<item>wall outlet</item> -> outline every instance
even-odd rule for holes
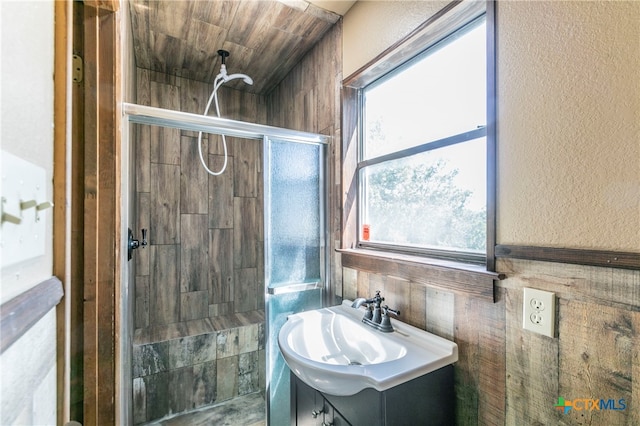
[[[524,288],[523,305],[523,328],[553,338],[555,334],[555,293],[529,288]]]

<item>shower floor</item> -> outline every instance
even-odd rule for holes
[[[220,426],[266,426],[265,413],[265,398],[263,393],[259,392],[235,398],[213,406],[203,408],[198,410],[143,424],[146,426],[207,426],[211,425]]]

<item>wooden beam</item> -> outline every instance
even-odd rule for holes
[[[98,424],[115,424],[116,382],[116,288],[119,281],[119,222],[120,188],[118,163],[120,150],[119,123],[116,112],[120,73],[117,67],[117,14],[107,13],[100,13],[99,19],[98,70],[99,111],[98,124],[98,168],[99,172],[98,187],[98,256],[96,260],[98,273],[97,292],[97,369],[98,377],[97,400]]]
[[[99,385],[97,375],[97,316],[96,312],[97,308],[96,291],[98,279],[96,262],[98,257],[97,242],[98,244],[97,221],[98,212],[97,183],[98,176],[97,161],[98,134],[97,129],[99,100],[97,96],[97,66],[98,22],[97,9],[84,7],[84,76],[85,98],[84,119],[85,127],[84,140],[85,144],[84,155],[84,296],[84,343],[83,360],[84,382],[84,397],[83,424],[97,424],[97,389]]]
[[[84,361],[84,424],[115,424],[116,412],[116,290],[120,275],[120,224],[120,183],[119,179],[120,125],[117,102],[120,92],[119,84],[118,15],[93,8],[85,8],[84,31],[85,142],[84,149]]]

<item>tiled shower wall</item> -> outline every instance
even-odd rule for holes
[[[135,329],[171,324],[190,320],[262,309],[264,305],[262,252],[263,248],[262,141],[227,137],[229,155],[227,169],[221,176],[209,176],[200,164],[196,132],[142,125],[137,125],[135,138],[136,150],[137,238],[141,228],[148,229],[149,246],[135,253],[136,283]],[[205,108],[211,85],[138,68],[137,97],[139,104],[201,114]],[[262,97],[224,88],[219,91],[222,117],[261,123],[266,122]],[[220,136],[203,135],[204,145],[203,153],[211,169],[218,170],[223,163],[223,150]]]
[[[136,174],[135,178],[136,206],[134,235],[140,239],[142,227],[148,229],[148,246],[134,252],[135,271],[134,414],[137,423],[264,389],[264,369],[264,325],[262,141],[228,137],[228,165],[221,176],[209,176],[200,164],[197,132],[137,124],[134,134]],[[141,69],[137,69],[137,104],[199,114],[204,112],[212,85]],[[262,97],[224,87],[219,92],[222,117],[265,124],[266,108]],[[203,153],[211,170],[220,170],[224,160],[221,137],[214,135],[203,135]]]
[[[134,390],[137,421],[149,420],[179,410],[223,400],[255,389],[256,369],[259,389],[264,389],[264,314],[257,309],[264,306],[263,226],[262,155],[260,142],[229,138],[229,169],[220,177],[208,177],[200,166],[197,150],[197,133],[138,126],[136,137],[137,238],[141,228],[149,228],[150,247],[136,251],[136,345],[134,349]],[[339,21],[271,93],[264,97],[225,88],[219,91],[222,117],[331,135],[333,139],[329,145],[330,227],[334,247],[339,245],[340,223],[340,118],[341,46],[342,26]],[[204,111],[213,86],[138,68],[137,103],[200,114]],[[222,147],[218,136],[207,142],[210,168],[217,170],[222,163]],[[331,257],[332,282],[338,296],[342,292],[339,254]],[[258,321],[257,338],[252,329]],[[172,392],[161,393],[162,387]]]

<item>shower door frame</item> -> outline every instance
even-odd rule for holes
[[[320,198],[321,220],[325,230],[321,235],[321,286],[323,291],[322,304],[327,307],[334,298],[333,289],[329,281],[329,227],[327,209],[329,204],[327,179],[328,173],[327,150],[326,145],[332,140],[330,136],[265,125],[165,109],[123,102],[121,110],[124,118],[121,123],[122,138],[121,153],[121,194],[124,199],[128,199],[130,195],[130,171],[132,164],[130,129],[131,124],[151,125],[186,130],[251,139],[266,146],[268,139],[276,139],[296,143],[305,143],[322,145],[321,181],[320,185],[324,192]],[[120,408],[119,419],[124,424],[133,424],[132,353],[133,331],[133,306],[135,301],[129,288],[130,278],[130,269],[127,261],[123,261],[121,271],[118,318],[120,338],[117,342],[116,381],[123,390],[120,394],[118,404]],[[126,236],[131,221],[130,212],[122,210],[121,235]],[[311,287],[303,285],[293,286],[282,291],[303,291]],[[124,236],[121,240],[121,253],[126,254],[128,241]],[[267,411],[265,415],[269,418],[268,376],[265,394]],[[265,272],[267,266],[265,249]],[[269,307],[265,306],[265,313]],[[265,156],[262,164],[266,162]]]

